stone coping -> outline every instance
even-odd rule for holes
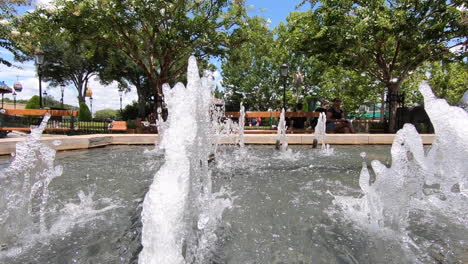
[[[110,145],[153,145],[159,136],[155,134],[95,134],[93,135],[65,136],[44,136],[41,141],[59,150],[68,150],[85,149]],[[327,134],[326,144],[334,145],[385,145],[392,144],[395,134]],[[271,145],[276,143],[276,134],[245,134],[245,144]],[[11,138],[0,139],[0,155],[8,155],[16,151],[16,143],[23,141],[25,137]],[[292,145],[311,145],[313,142],[314,134],[288,134],[288,143]],[[223,144],[235,144],[238,140],[237,136],[221,137],[218,143]],[[435,134],[422,134],[422,139],[424,144],[432,144],[435,138]],[[56,140],[60,140],[61,144],[57,147],[52,143]]]

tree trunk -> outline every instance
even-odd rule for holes
[[[381,101],[380,118],[380,123],[383,123],[384,122],[385,110],[386,105],[385,98],[385,91],[386,90],[382,91],[381,96]]]
[[[150,76],[149,81],[150,88],[155,94],[155,99],[154,110],[153,110],[156,115],[156,120],[159,116],[158,109],[164,110],[162,106],[163,106],[163,97],[162,86],[163,82],[159,79],[158,79],[151,77]]]
[[[397,97],[401,82],[397,82],[395,83],[391,83],[387,84],[388,94],[389,98],[388,103],[389,101],[389,125],[388,129],[390,133],[395,133],[397,129],[396,125],[397,125],[396,119],[397,117],[397,107],[399,106],[398,97]]]
[[[147,97],[145,95],[144,91],[142,91],[143,87],[139,86],[141,87],[136,87],[138,96],[138,117],[143,118],[147,117],[146,116],[146,101]]]

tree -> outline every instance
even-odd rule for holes
[[[130,91],[132,85],[134,86],[137,92],[138,98],[138,117],[144,118],[147,114],[147,102],[151,102],[155,94],[153,90],[149,87],[149,83],[143,71],[130,60],[119,50],[111,50],[108,57],[105,61],[99,73],[100,80],[105,84],[109,84],[116,80],[119,84],[118,87],[126,92]]]
[[[78,91],[78,103],[85,102],[85,96],[90,78],[95,75],[100,68],[101,63],[105,60],[107,48],[104,44],[95,43],[89,40],[83,35],[79,35],[64,28],[63,25],[73,25],[77,27],[81,26],[74,16],[66,16],[62,15],[63,10],[54,6],[50,6],[46,8],[39,8],[18,18],[17,24],[20,35],[15,38],[15,41],[22,50],[31,57],[34,55],[38,46],[44,53],[44,63],[40,68],[42,77],[45,81],[49,81],[52,87],[57,87],[63,84],[72,83]]]
[[[233,4],[228,0],[216,0],[210,1],[188,0],[180,1],[176,0],[134,1],[106,0],[71,0],[58,3],[63,6],[61,14],[78,17],[83,27],[76,27],[72,24],[63,26],[77,34],[90,28],[96,30],[97,33],[87,36],[97,43],[106,43],[119,50],[143,72],[149,86],[153,90],[156,97],[156,106],[161,107],[163,101],[162,84],[167,83],[172,85],[185,74],[189,56],[194,55],[200,59],[205,59],[211,56],[216,56],[222,53],[228,31],[236,22],[235,18],[242,8],[243,1],[236,0]]]
[[[99,120],[112,119],[116,118],[118,114],[118,110],[108,109],[103,109],[95,112],[95,119]]]
[[[355,1],[338,1],[326,0],[320,2],[319,6],[310,10],[310,19],[303,21],[305,26],[300,36],[302,42],[298,47],[308,54],[317,56],[326,61],[356,72],[368,75],[379,81],[385,86],[388,96],[392,97],[398,93],[403,82],[426,61],[436,61],[442,58],[456,60],[462,60],[466,55],[466,51],[456,55],[450,51],[454,47],[466,45],[467,28],[466,15],[461,2],[440,0],[428,1],[406,1],[395,0],[379,1],[375,0]],[[391,111],[390,126],[391,131],[395,128],[396,102],[391,100],[390,107]],[[318,1],[309,1],[314,5]]]
[[[222,65],[223,75],[223,84],[226,88],[227,110],[234,110],[238,111],[241,100],[246,108],[252,110],[266,110],[269,108],[279,108],[281,100],[278,81],[279,77],[279,66],[273,57],[273,52],[275,45],[275,40],[273,31],[269,29],[266,19],[258,17],[252,18],[247,18],[246,21],[234,30],[230,38],[231,45],[227,50],[223,57]]]
[[[26,56],[20,52],[17,48],[12,40],[14,38],[20,33],[14,29],[11,22],[16,12],[14,6],[22,4],[22,5],[29,4],[31,1],[21,0],[2,0],[0,3],[0,47],[12,53],[15,59],[20,60],[24,60]],[[0,56],[0,64],[3,64],[7,66],[12,66],[11,62],[4,58]]]
[[[418,90],[419,84],[424,80],[428,81],[433,91],[437,97],[446,99],[449,104],[457,105],[466,90],[468,86],[468,63],[463,61],[459,62],[435,61],[437,62],[427,62],[421,67],[401,85],[406,92],[408,104],[423,104],[423,98]]]
[[[27,109],[39,109],[39,104],[40,106],[39,100],[39,96],[35,95],[31,97],[27,103],[25,107]]]
[[[82,102],[78,105],[80,106],[78,120],[81,121],[91,121],[92,119],[92,115],[88,107],[85,102]]]

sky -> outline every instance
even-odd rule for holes
[[[17,80],[23,85],[23,91],[17,94],[17,99],[28,99],[32,96],[38,94],[38,80],[33,60],[25,63],[13,62],[14,67],[7,67],[4,65],[0,65],[0,81],[4,81],[8,86],[12,87]],[[281,21],[285,21],[287,16],[290,12],[295,10],[295,6],[301,1],[297,0],[247,0],[248,12],[249,16],[262,16],[271,20],[270,27],[272,28],[279,24]],[[119,109],[120,105],[120,101],[116,82],[108,86],[101,85],[98,79],[92,78],[89,85],[93,92],[93,112],[103,109]],[[64,95],[64,103],[74,105],[78,105],[76,89],[71,85],[66,87]],[[61,96],[60,88],[49,88],[48,82],[42,82],[42,89],[47,91],[47,94],[52,96],[59,101]],[[130,104],[137,99],[136,89],[132,89],[130,92],[123,95],[123,106]],[[18,12],[22,13],[35,8],[35,6],[48,4],[52,0],[37,0],[32,6],[19,8]],[[222,74],[220,68],[220,62],[217,60],[210,60],[218,69],[214,74],[218,85],[222,85]],[[0,49],[0,56],[11,61],[12,55],[7,51]],[[6,94],[5,98],[13,99],[12,94]],[[303,11],[308,6],[303,6]],[[88,98],[87,102],[89,106]]]

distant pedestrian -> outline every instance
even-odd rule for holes
[[[327,119],[326,124],[327,132],[344,133],[355,133],[353,128],[351,122],[345,118],[346,116],[341,107],[342,102],[340,98],[336,98],[333,100],[333,104],[327,111]]]

